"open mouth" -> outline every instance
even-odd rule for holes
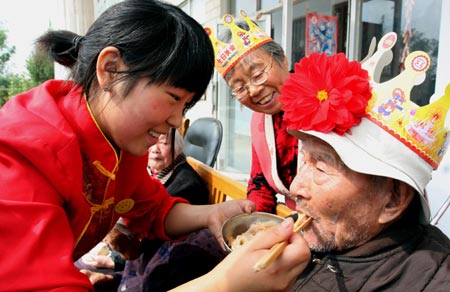
[[[271,101],[272,101],[274,93],[273,93],[269,95],[264,98],[257,103],[260,105],[265,105],[269,103]]]

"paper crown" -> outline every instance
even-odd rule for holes
[[[266,34],[264,30],[263,30],[252,21],[244,10],[240,10],[240,16],[245,20],[249,27],[248,31],[239,27],[235,22],[234,17],[229,14],[225,14],[222,19],[222,23],[230,29],[231,35],[231,43],[225,43],[219,40],[215,37],[211,28],[207,26],[205,29],[211,40],[215,54],[215,67],[223,78],[242,58],[255,49],[266,43],[272,41],[272,38]]]
[[[324,133],[333,131],[341,135],[345,133],[352,135],[352,127],[358,125],[364,117],[383,129],[428,163],[432,168],[436,169],[441,161],[450,142],[450,115],[448,114],[450,105],[450,86],[448,85],[443,96],[428,105],[420,107],[410,100],[410,92],[413,87],[423,82],[426,72],[430,65],[430,59],[427,53],[420,51],[413,52],[405,59],[405,70],[394,78],[385,82],[379,82],[379,77],[384,66],[390,63],[392,56],[391,48],[395,45],[397,38],[396,33],[389,33],[380,40],[377,52],[366,57],[358,70],[352,67],[356,62],[345,61],[345,55],[339,54],[327,57],[314,54],[302,59],[295,67],[297,77],[288,79],[282,89],[280,100],[284,105],[285,119],[288,123],[288,128],[298,130],[307,131],[311,130]],[[314,82],[321,79],[326,80],[336,79],[334,83],[327,86],[322,82]],[[328,71],[319,76],[313,76],[307,72]],[[302,88],[296,87],[299,82],[303,84]],[[369,82],[369,89],[364,83]],[[354,76],[346,76],[346,72]],[[368,74],[366,81],[364,73]],[[310,108],[304,108],[306,103]],[[305,84],[308,90],[304,90]],[[306,95],[312,92],[312,96]]]
[[[370,53],[362,62],[350,61],[341,53],[329,56],[322,54],[312,54],[295,64],[295,71],[285,82],[281,90],[280,101],[285,112],[283,118],[287,124],[288,132],[300,139],[304,139],[306,135],[317,137],[330,145],[348,167],[354,171],[367,174],[388,177],[402,181],[413,187],[419,194],[422,207],[420,217],[421,222],[429,222],[430,210],[427,198],[426,187],[430,180],[432,171],[437,168],[443,157],[450,141],[449,135],[450,121],[449,109],[450,105],[450,85],[447,85],[444,95],[425,106],[420,107],[410,100],[410,89],[422,82],[430,65],[430,58],[425,52],[417,51],[407,56],[404,63],[405,70],[394,78],[385,82],[380,82],[381,71],[392,59],[391,49],[395,44],[397,37],[395,33],[390,33],[381,38],[376,54]]]
[[[397,38],[395,33],[389,33],[380,40],[377,52],[362,63],[362,67],[368,71],[372,87],[372,97],[368,103],[367,114],[370,120],[388,132],[417,154],[436,170],[449,146],[450,116],[448,114],[450,106],[450,86],[447,87],[443,96],[427,105],[420,107],[410,100],[410,92],[413,86],[420,84],[425,78],[425,73],[429,68],[431,62],[428,54],[422,51],[416,51],[409,54],[404,62],[405,66],[404,71],[394,78],[383,83],[379,82],[378,77],[383,67],[392,59],[390,50],[394,45]]]

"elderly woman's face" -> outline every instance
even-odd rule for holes
[[[377,185],[369,180],[371,176],[352,171],[343,164],[334,150],[327,144],[316,138],[307,138],[303,143],[302,152],[303,156],[299,161],[298,172],[290,187],[290,193],[297,198],[297,210],[313,218],[312,222],[304,233],[304,237],[312,250],[319,251],[342,250],[360,245],[367,241],[382,230],[382,226],[378,222],[387,194],[387,186]]]
[[[172,156],[172,152],[170,140],[166,134],[163,134],[159,136],[157,143],[149,148],[148,166],[155,172],[159,172],[171,165],[173,161]]]
[[[231,90],[241,94],[235,97],[243,105],[254,111],[272,115],[281,111],[281,103],[279,102],[280,88],[289,75],[288,67],[286,62],[282,65],[273,57],[263,49],[259,48],[238,62],[226,77],[226,81]]]

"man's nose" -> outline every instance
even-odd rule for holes
[[[308,172],[306,171],[302,171],[302,170],[306,169],[302,167],[298,169],[297,173],[292,182],[289,189],[292,196],[300,198],[304,198],[309,199],[310,195],[308,189]]]

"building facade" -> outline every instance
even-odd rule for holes
[[[432,62],[425,81],[414,88],[411,94],[412,100],[421,105],[427,104],[430,98],[442,96],[446,84],[450,83],[450,54],[446,53],[445,47],[450,47],[450,35],[444,28],[450,26],[450,0],[227,0],[168,0],[172,4],[177,5],[203,25],[212,27],[218,33],[222,27],[221,19],[225,12],[237,16],[242,8],[254,19],[258,18],[258,23],[284,48],[290,67],[310,52],[320,50],[324,52],[343,52],[352,60],[362,60],[371,49],[371,41],[374,36],[378,40],[385,34],[392,31],[397,32],[398,40],[393,49],[393,62],[382,71],[381,80],[391,79],[401,72],[402,63],[409,51],[424,50],[429,54]],[[224,135],[216,166],[217,169],[239,180],[246,182],[250,170],[251,156],[250,123],[251,111],[243,107],[235,100],[230,98],[230,91],[221,77],[215,74],[203,99],[187,113],[187,117],[192,121],[201,116],[212,116],[217,118],[223,123]],[[66,22],[65,27],[82,34],[93,20],[106,8],[121,0],[64,0]],[[439,169],[434,175],[428,190],[431,204],[432,214],[437,215],[443,206],[448,206],[450,198],[450,190],[445,184],[450,177],[450,154],[447,154]],[[450,212],[446,212],[437,225],[450,236]],[[79,13],[87,9],[95,13]],[[72,18],[84,19],[77,21]]]

